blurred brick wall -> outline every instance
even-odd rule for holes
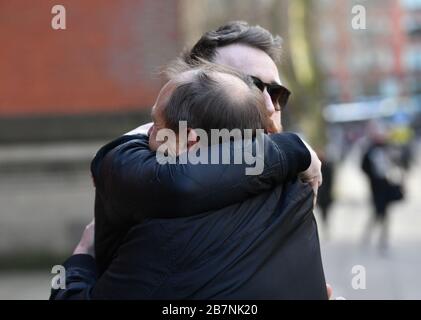
[[[159,77],[155,73],[159,67],[178,54],[180,46],[177,17],[178,0],[49,0],[28,1],[24,0],[0,0],[0,117],[42,115],[79,114],[118,111],[131,111],[151,106],[161,84]],[[52,30],[51,25],[51,8],[57,4],[62,4],[66,9],[66,20],[67,30]]]

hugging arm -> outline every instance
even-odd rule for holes
[[[251,196],[270,189],[276,185],[294,177],[300,172],[306,170],[310,163],[310,153],[301,140],[295,134],[284,133],[265,136],[264,163],[263,172],[259,175],[245,175],[246,164],[231,165],[227,164],[194,165],[190,164],[160,165],[155,159],[156,154],[149,149],[148,137],[144,135],[127,135],[119,138],[100,149],[90,166],[96,187],[96,197],[105,201],[96,201],[96,205],[105,206],[98,211],[107,215],[96,218],[95,229],[99,223],[99,233],[95,232],[95,250],[96,258],[79,251],[65,262],[66,272],[66,289],[53,289],[50,299],[60,300],[65,299],[88,299],[95,298],[95,283],[105,269],[128,229],[123,224],[132,225],[143,217],[175,217],[196,214],[242,201]],[[115,234],[121,230],[121,234]]]
[[[95,258],[88,254],[74,254],[63,263],[63,267],[66,269],[65,278],[66,287],[62,289],[63,288],[52,289],[50,295],[50,300],[88,300],[92,299],[92,292],[97,280],[98,275],[97,274]]]
[[[258,175],[245,175],[245,169],[251,166],[245,163],[237,164],[203,164],[195,165],[188,162],[184,164],[158,164],[155,153],[149,149],[148,139],[147,135],[126,135],[121,137],[100,149],[91,165],[92,173],[98,193],[110,202],[110,212],[118,212],[116,219],[123,219],[132,223],[139,222],[143,218],[172,218],[192,215],[225,207],[244,200],[256,194],[266,191],[283,182],[296,177],[298,173],[307,169],[311,161],[310,153],[299,137],[291,132],[269,135],[264,135],[264,164],[263,171]],[[253,147],[259,142],[253,140]],[[231,141],[231,152],[234,145]]]

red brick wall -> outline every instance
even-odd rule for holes
[[[78,114],[83,113],[134,110],[152,105],[161,83],[159,77],[153,74],[159,66],[175,56],[179,52],[178,37],[177,10],[178,0],[41,0],[34,1],[20,0],[7,1],[3,0],[0,3],[0,116],[56,114]],[[52,30],[51,25],[51,8],[58,3],[66,8],[66,30]]]

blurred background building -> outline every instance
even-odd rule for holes
[[[421,298],[421,279],[417,272],[421,267],[421,203],[419,198],[421,105],[420,91],[421,53],[421,0],[130,0],[114,1],[110,0],[14,1],[0,0],[0,298],[48,298],[51,267],[69,255],[93,213],[94,192],[89,173],[89,164],[97,149],[106,142],[149,120],[150,109],[163,82],[159,74],[160,68],[198,40],[202,33],[231,20],[243,20],[260,25],[284,38],[283,57],[280,66],[281,78],[294,94],[283,118],[286,129],[297,131],[310,140],[334,167],[329,225],[321,225],[322,247],[327,280],[333,285],[336,294],[351,298]],[[366,129],[374,121],[384,124],[392,146],[411,150],[412,162],[405,174],[405,200],[392,205],[390,247],[387,254],[381,254],[362,239],[364,227],[372,212],[368,183],[360,168],[360,159],[369,140]],[[351,269],[355,264],[367,267],[367,290],[353,290]],[[61,3],[66,9],[66,30],[51,29],[52,7]],[[352,29],[352,7],[362,4],[366,14],[366,29]]]
[[[95,1],[69,0],[60,2],[66,9],[67,30],[53,30],[51,26],[51,10],[57,1],[40,1],[35,4],[19,1],[0,1],[1,42],[2,48],[0,55],[0,114],[2,118],[0,136],[1,142],[23,141],[102,138],[110,133],[117,134],[127,125],[127,121],[134,125],[140,118],[131,116],[143,108],[149,108],[153,103],[161,83],[158,75],[159,67],[166,63],[178,53],[182,44],[182,36],[179,31],[180,19],[178,12],[179,1]]]

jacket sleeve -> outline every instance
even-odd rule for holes
[[[264,164],[263,171],[258,175],[245,175],[245,168],[252,167],[243,161],[239,164],[200,164],[196,165],[191,163],[159,164],[156,159],[156,153],[149,150],[148,137],[144,135],[128,136],[121,137],[102,148],[97,154],[91,165],[91,169],[97,191],[111,203],[112,211],[119,213],[119,218],[126,221],[137,222],[146,217],[155,218],[170,218],[188,216],[222,208],[244,200],[256,194],[266,191],[283,182],[294,177],[309,166],[311,161],[310,153],[297,135],[290,133],[264,135]],[[256,148],[256,140],[253,140],[253,148]],[[230,142],[231,151],[234,143]]]
[[[76,254],[67,259],[63,265],[65,269],[65,288],[61,289],[52,289],[49,300],[87,300],[92,299],[92,291],[97,280],[97,273],[95,260],[91,255],[85,254]]]

